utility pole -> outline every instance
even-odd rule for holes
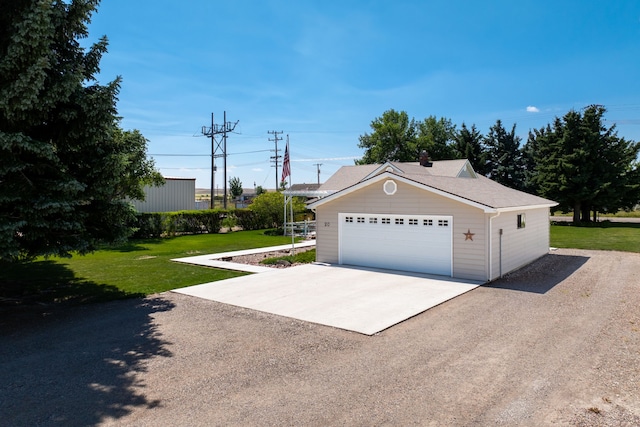
[[[211,125],[210,129],[205,126],[202,127],[202,134],[211,138],[211,193],[210,208],[214,209],[215,187],[215,178],[214,178],[216,170],[215,162],[215,158],[223,157],[224,175],[224,194],[223,205],[225,210],[227,206],[227,133],[232,132],[239,121],[232,123],[226,121],[226,111],[224,111],[223,121],[223,125],[216,125],[214,122],[214,113],[211,114]],[[216,135],[222,134],[222,140],[216,140]]]
[[[283,139],[278,137],[278,135],[283,133],[283,131],[269,131],[266,133],[274,135],[273,139],[269,138],[268,140],[270,141],[274,141],[275,143],[275,155],[270,157],[271,161],[276,163],[275,164],[274,166],[276,171],[275,175],[276,179],[275,178],[276,185],[275,189],[277,192],[279,187],[278,174],[278,159],[282,157],[278,155],[279,150],[278,149],[278,141]]]
[[[324,165],[322,164],[315,164],[316,167],[317,165],[317,184],[320,185],[320,166]]]

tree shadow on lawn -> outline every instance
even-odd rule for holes
[[[154,313],[171,310],[175,306],[160,296],[148,298],[132,298],[116,301],[78,305],[69,302],[47,303],[36,299],[24,301],[21,305],[14,302],[0,306],[0,379],[0,418],[5,425],[96,425],[110,419],[117,419],[127,415],[136,407],[153,408],[162,405],[160,401],[147,399],[144,384],[139,379],[139,374],[146,371],[148,362],[155,357],[171,357],[170,343],[162,339],[153,318]],[[70,279],[71,287],[97,287],[96,295],[115,292],[110,286],[97,284],[74,278],[73,272],[58,264],[57,268],[48,267],[48,271],[53,271],[58,279]],[[0,287],[6,283],[6,274],[0,273]]]
[[[19,263],[0,263],[0,313],[10,307],[47,306],[65,304],[82,304],[92,302],[102,302],[134,297],[142,297],[146,295],[139,293],[129,293],[111,285],[100,284],[78,277],[64,262],[49,260],[38,261]]]
[[[484,286],[489,288],[506,289],[543,294],[547,292],[570,276],[583,266],[589,259],[589,257],[583,256],[552,254],[547,254],[539,259],[513,272],[507,274],[501,278]]]

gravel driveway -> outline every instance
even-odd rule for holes
[[[0,318],[0,424],[11,426],[61,425],[192,426],[231,425],[431,425],[435,426],[542,425],[640,426],[640,254],[570,250],[559,250],[508,277],[478,288],[372,337],[167,292],[147,299],[86,306],[19,323]]]

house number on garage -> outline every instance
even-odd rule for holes
[[[330,227],[330,222],[324,222],[324,227]]]

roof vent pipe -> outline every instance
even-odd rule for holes
[[[433,163],[431,162],[430,161],[429,156],[426,150],[422,150],[421,154],[420,152],[419,161],[420,165],[424,167],[432,167]]]

